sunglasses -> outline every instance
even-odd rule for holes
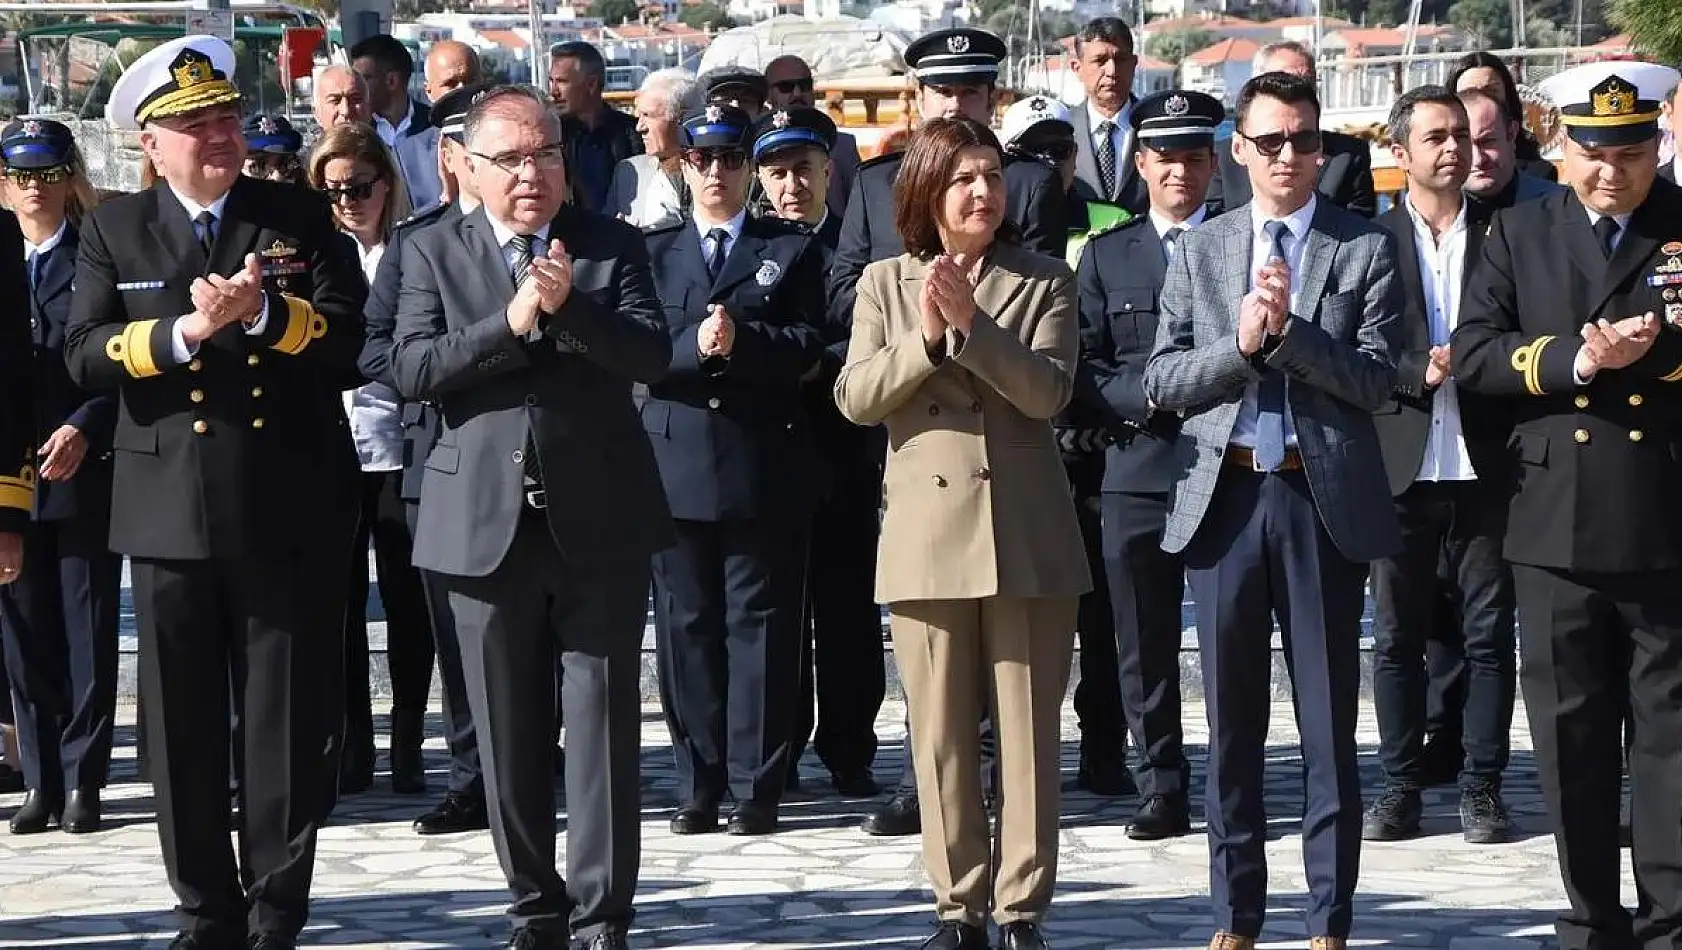
[[[1059,140],[1024,146],[1018,146],[1013,150],[1020,154],[1054,165],[1070,160],[1075,156],[1077,149],[1076,143],[1072,141]]]
[[[1250,142],[1265,158],[1274,159],[1281,153],[1286,145],[1290,144],[1295,154],[1302,155],[1320,153],[1322,146],[1322,134],[1318,129],[1301,131],[1289,135],[1282,133],[1270,133],[1257,136],[1251,136],[1241,132],[1235,133]]]
[[[774,89],[783,94],[791,94],[797,91],[812,91],[815,86],[814,79],[810,77],[777,81],[771,84]]]
[[[272,174],[291,176],[301,171],[301,162],[295,157],[291,156],[249,157],[245,166],[247,174],[257,177],[261,177]]]
[[[42,169],[28,169],[8,168],[5,172],[6,176],[15,184],[23,187],[37,182],[44,185],[56,185],[68,179],[72,173],[66,165]]]
[[[705,172],[711,164],[717,163],[724,170],[735,171],[743,167],[747,159],[747,153],[741,149],[709,150],[691,148],[683,150],[682,157],[685,163],[699,172]]]
[[[375,185],[378,181],[378,178],[337,187],[325,185],[318,189],[322,193],[329,198],[330,202],[336,202],[345,199],[355,202],[367,200],[372,196]]]

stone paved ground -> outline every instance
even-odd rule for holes
[[[770,838],[674,837],[664,827],[673,805],[670,754],[656,710],[646,709],[644,724],[643,870],[634,943],[638,948],[915,948],[932,924],[916,839],[872,839],[853,827],[866,804],[819,794],[820,767],[807,763],[807,792],[785,807],[785,830]],[[1520,712],[1508,795],[1524,836],[1513,845],[1472,847],[1459,838],[1454,793],[1440,790],[1427,799],[1427,838],[1401,844],[1367,846],[1358,898],[1356,945],[1499,950],[1552,946],[1551,919],[1562,898]],[[305,945],[405,948],[499,946],[504,937],[502,883],[488,835],[479,834],[423,839],[410,832],[409,821],[428,802],[382,792],[345,800],[320,842],[314,912]],[[0,946],[56,948],[161,947],[173,928],[147,786],[134,782],[129,707],[109,797],[108,831],[77,839],[53,833],[25,838],[0,837]],[[1058,950],[1172,950],[1205,946],[1208,938],[1206,843],[1200,834],[1157,845],[1129,842],[1122,828],[1135,803],[1072,793],[1065,798],[1059,897],[1048,930]],[[1274,706],[1268,809],[1277,817],[1269,850],[1273,897],[1264,947],[1304,947],[1298,822],[1301,788],[1288,703]],[[896,768],[902,707],[890,702],[880,718],[883,774]],[[1369,718],[1360,731],[1368,788],[1376,778],[1375,730]],[[1072,778],[1078,735],[1066,706],[1064,770]],[[1190,742],[1203,742],[1202,709],[1186,709]],[[444,765],[440,741],[427,749],[433,769]],[[0,820],[18,803],[0,796]]]

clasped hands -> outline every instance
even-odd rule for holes
[[[968,254],[960,253],[955,255],[941,254],[931,262],[920,296],[920,308],[922,315],[922,334],[926,346],[936,347],[943,338],[948,327],[967,336],[972,328],[976,309],[972,271],[975,260]]]
[[[200,343],[227,325],[237,322],[251,324],[261,315],[263,304],[262,272],[257,254],[247,254],[241,271],[230,277],[212,274],[195,278],[189,290],[195,311],[181,318],[180,328],[184,340],[192,346]]]
[[[535,330],[542,315],[556,313],[570,296],[573,280],[573,261],[562,242],[557,239],[549,241],[546,252],[532,256],[527,275],[518,288],[506,311],[508,325],[515,336],[524,336]]]
[[[1602,319],[1585,323],[1579,332],[1583,342],[1576,355],[1573,367],[1578,378],[1585,382],[1590,381],[1599,370],[1624,368],[1644,356],[1657,338],[1659,325],[1654,313],[1650,311],[1643,314],[1626,318],[1613,322]]]
[[[709,312],[698,327],[698,353],[703,358],[727,358],[732,354],[735,337],[735,325],[733,319],[721,304],[714,303],[709,305]]]
[[[1252,289],[1241,301],[1238,331],[1238,348],[1245,357],[1253,356],[1261,350],[1268,336],[1277,336],[1284,333],[1289,314],[1291,274],[1289,266],[1283,259],[1275,258],[1268,261],[1258,272]]]

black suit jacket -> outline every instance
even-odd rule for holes
[[[802,402],[802,381],[820,364],[834,333],[827,329],[821,251],[811,230],[776,219],[747,217],[716,281],[709,279],[701,239],[692,220],[648,233],[647,240],[673,353],[667,377],[650,385],[648,399],[641,411],[675,518],[703,521],[800,517],[815,499],[817,470],[810,425]],[[722,304],[737,326],[734,349],[729,359],[699,357],[698,330],[713,303]]]
[[[502,563],[525,511],[524,469],[527,444],[536,446],[547,498],[545,515],[562,557],[578,565],[636,566],[672,542],[672,528],[648,439],[639,424],[631,397],[632,380],[650,381],[664,374],[672,351],[660,320],[642,234],[628,223],[565,205],[551,222],[549,238],[563,241],[573,260],[573,290],[558,311],[540,320],[541,337],[533,342],[512,334],[505,311],[516,290],[484,208],[419,231],[403,242],[392,375],[404,399],[435,401],[443,418],[442,432],[427,457],[413,553],[416,567],[459,576],[488,576]]]
[[[0,532],[22,534],[31,518],[35,479],[33,394],[31,365],[32,351],[28,322],[15,318],[0,318]],[[23,262],[23,239],[14,214],[0,209],[0,299],[21,300],[28,296],[28,284]],[[13,307],[11,313],[18,315],[22,308]]]
[[[231,187],[208,262],[200,249],[185,208],[165,184],[101,204],[84,219],[65,349],[72,378],[84,389],[116,389],[120,405],[113,435],[114,469],[111,540],[112,550],[138,557],[194,559],[309,555],[339,550],[351,540],[358,494],[357,463],[341,401],[342,390],[358,384],[365,283],[353,257],[347,255],[325,199],[306,188],[240,176]],[[170,332],[179,315],[191,313],[190,282],[206,273],[235,274],[249,253],[261,256],[268,316],[264,332],[252,335],[235,323],[214,334],[187,363],[175,361]]]
[[[62,425],[76,426],[88,443],[87,455],[71,480],[55,482],[37,479],[34,514],[37,521],[62,521],[76,518],[94,529],[89,536],[103,536],[111,501],[111,440],[118,400],[113,391],[88,392],[72,381],[64,357],[65,332],[69,318],[79,241],[76,228],[68,224],[61,240],[38,264],[38,277],[27,307],[13,312],[28,315],[34,357],[31,378],[34,400],[33,440],[40,446]]]
[[[569,171],[579,169],[581,144],[588,138],[605,144],[608,155],[604,185],[606,192],[595,199],[605,202],[602,210],[611,212],[612,181],[615,169],[620,161],[643,153],[644,147],[642,139],[636,128],[636,118],[609,105],[604,106],[598,128],[592,132],[579,121],[569,117],[562,119],[563,147]],[[572,187],[582,199],[581,176],[573,174]]]
[[[1508,452],[1516,469],[1504,555],[1512,562],[1569,571],[1604,572],[1654,571],[1682,566],[1682,506],[1675,503],[1676,486],[1682,483],[1682,331],[1676,303],[1664,300],[1664,290],[1682,287],[1682,189],[1656,180],[1648,197],[1633,214],[1610,261],[1605,258],[1583,205],[1570,189],[1498,212],[1485,240],[1481,260],[1472,275],[1452,344],[1455,377],[1461,388],[1505,399],[1514,417]],[[1576,386],[1573,369],[1583,323],[1597,319],[1617,320],[1651,311],[1664,320],[1649,353],[1626,368],[1601,371],[1585,386]]]
[[[1377,215],[1377,196],[1372,170],[1370,147],[1366,141],[1344,133],[1324,131],[1322,152],[1324,160],[1319,170],[1318,191],[1336,205],[1371,219]],[[1209,202],[1230,210],[1250,202],[1252,195],[1247,170],[1232,157],[1231,138],[1218,141],[1215,146],[1220,168],[1210,187]]]
[[[1184,467],[1175,459],[1180,417],[1173,412],[1150,412],[1142,384],[1144,370],[1155,344],[1159,318],[1159,299],[1168,263],[1155,227],[1148,214],[1092,237],[1082,252],[1076,275],[1080,304],[1081,352],[1071,409],[1102,427],[1113,440],[1105,455],[1104,492],[1168,493]]]
[[[1432,345],[1428,313],[1430,304],[1425,296],[1415,238],[1417,232],[1402,198],[1378,222],[1396,236],[1398,269],[1406,300],[1401,322],[1402,343],[1396,354],[1397,380],[1394,399],[1374,415],[1392,495],[1400,495],[1415,482],[1430,435],[1437,389],[1423,383]],[[1457,386],[1456,391],[1462,435],[1479,482],[1503,496],[1509,485],[1510,462],[1505,446],[1512,427],[1508,402]],[[1496,209],[1475,199],[1468,199],[1466,244],[1460,292],[1464,311],[1464,297],[1471,275],[1481,257],[1483,241]]]

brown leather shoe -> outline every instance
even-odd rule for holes
[[[1317,936],[1310,939],[1309,950],[1347,950],[1347,938],[1327,936]]]
[[[1208,950],[1255,950],[1257,938],[1240,936],[1222,931],[1215,934],[1210,943]]]

